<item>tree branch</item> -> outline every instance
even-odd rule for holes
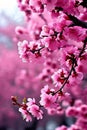
[[[87,22],[82,21],[75,17],[76,16],[68,15],[69,19],[73,22],[72,26],[79,26],[85,28],[87,28]]]
[[[72,65],[68,75],[60,88],[60,89],[55,92],[52,93],[52,95],[54,95],[58,93],[59,91],[60,93],[68,81],[72,73],[75,69],[76,65],[77,67],[76,63],[76,59],[73,59]],[[80,58],[84,52],[87,42],[87,36],[84,41],[83,47],[82,48],[79,54],[78,58]]]

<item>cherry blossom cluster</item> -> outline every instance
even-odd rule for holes
[[[58,16],[59,12],[59,11],[64,10],[64,11],[69,13],[70,14],[74,14],[78,15],[79,13],[83,12],[84,9],[82,8],[87,6],[85,1],[79,0],[75,1],[75,0],[68,1],[70,0],[66,1],[68,0],[61,1],[61,0],[58,1],[58,0],[51,1],[53,0],[47,1],[49,0],[35,0],[37,1],[31,0],[18,0],[18,4],[22,11],[23,10],[26,12],[30,10],[33,10],[31,11],[42,13],[46,7],[48,11],[52,11],[52,13],[56,15],[53,16]],[[67,6],[65,6],[66,4],[67,1]]]
[[[59,105],[60,101],[65,100],[67,100],[69,95],[68,93],[59,92],[59,93],[54,95],[54,91],[56,90],[52,89],[49,89],[49,87],[47,84],[41,91],[41,93],[40,98],[41,96],[40,105],[42,106],[49,112],[47,113],[51,115],[56,114],[61,114],[59,115],[63,114],[64,111],[63,110],[61,106]]]
[[[87,105],[86,104],[82,104],[84,103],[80,100],[76,100],[74,106],[71,106],[66,109],[66,116],[71,117],[77,118],[76,119],[76,120],[75,124],[72,124],[68,129],[66,126],[62,126],[58,128],[55,129],[58,130],[86,130],[87,128]]]
[[[23,103],[21,104],[18,103],[17,98],[18,97],[13,97],[12,95],[12,100],[14,105],[18,105],[19,107],[19,113],[20,111],[23,117],[23,119],[25,119],[27,121],[32,121],[32,116],[36,117],[39,121],[40,118],[41,120],[43,116],[43,112],[40,108],[36,103],[35,99],[33,98],[34,99],[29,98],[28,97],[27,102],[25,98],[23,99]]]
[[[12,99],[12,101],[14,105],[18,105],[19,109],[19,113],[20,111],[23,117],[23,119],[25,119],[27,121],[32,121],[32,116],[37,118],[38,119],[42,119],[43,117],[43,111],[40,109],[43,107],[47,110],[48,114],[52,115],[57,114],[61,115],[62,113],[63,115],[64,111],[62,107],[61,108],[60,103],[62,100],[65,101],[69,100],[69,95],[70,97],[69,93],[66,93],[62,92],[62,91],[57,94],[54,94],[54,89],[49,89],[49,87],[47,84],[41,91],[41,96],[40,94],[41,99],[39,103],[39,105],[37,105],[35,99],[29,98],[28,99],[24,98],[22,104],[19,103],[17,97],[13,96],[11,97]]]
[[[20,58],[22,58],[23,62],[30,61],[31,58],[32,60],[33,56],[32,54],[35,54],[35,57],[39,57],[41,55],[40,52],[40,50],[44,47],[39,47],[42,46],[38,43],[31,41],[33,42],[28,43],[28,41],[24,40],[22,44],[21,42],[18,43],[18,47]],[[29,56],[30,56],[30,57],[29,58]]]

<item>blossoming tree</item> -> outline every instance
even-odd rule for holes
[[[44,118],[44,109],[46,109],[49,115],[59,115],[64,114],[67,116],[74,117],[77,121],[69,127],[63,125],[55,129],[58,130],[87,130],[87,97],[86,92],[87,90],[86,85],[87,67],[86,68],[87,60],[87,4],[87,0],[18,0],[18,6],[22,12],[23,11],[25,15],[26,25],[25,27],[16,27],[15,31],[18,39],[18,50],[19,56],[23,62],[30,62],[31,65],[36,65],[36,69],[39,63],[39,68],[41,72],[33,77],[37,83],[40,83],[40,91],[41,89],[39,101],[36,101],[35,97],[31,98],[24,98],[22,104],[18,100],[16,96],[12,96],[12,100],[13,104],[19,106],[19,111],[23,117],[27,121],[31,121],[34,117],[38,120]],[[19,37],[26,35],[28,36],[21,39]],[[39,84],[35,84],[36,87]]]

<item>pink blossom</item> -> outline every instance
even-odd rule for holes
[[[81,41],[83,41],[85,39],[86,35],[86,29],[83,29],[79,27],[72,27],[70,28],[66,28],[64,31],[65,35],[69,38],[78,42]],[[80,38],[77,38],[78,37]]]
[[[28,41],[24,40],[23,42],[19,42],[18,45],[18,50],[20,58],[22,58],[23,62],[27,61],[28,59],[29,61],[29,55],[30,51],[29,53],[30,50]]]
[[[80,83],[83,78],[83,73],[81,72],[76,72],[76,73],[71,75],[70,80],[70,82],[68,83],[73,84],[77,79],[77,83],[80,84]]]
[[[74,107],[68,107],[68,109],[66,111],[66,115],[69,116],[78,116],[79,115],[79,111]]]
[[[59,102],[68,100],[69,102],[70,98],[70,94],[66,92],[60,91],[58,94],[58,100]]]
[[[57,1],[57,0],[52,1],[54,0],[40,0],[44,3],[42,4],[46,4],[48,10],[50,11],[54,8]]]
[[[58,41],[57,40],[57,39],[49,37],[45,37],[44,39],[45,40],[41,42],[46,46],[44,47],[51,49],[49,50],[54,50],[58,49],[59,45],[60,45]]]
[[[30,113],[26,112],[28,111],[23,109],[24,108],[19,108],[19,113],[20,111],[23,117],[23,119],[25,119],[28,123],[28,121],[32,121],[32,119]]]
[[[42,13],[44,8],[42,4],[41,0],[35,0],[37,1],[31,0],[29,2],[29,6],[34,12],[38,12]]]
[[[42,119],[43,118],[42,114],[43,116],[43,111],[41,110],[40,109],[38,105],[37,106],[34,98],[33,99],[29,98],[28,97],[28,102],[26,103],[27,107],[27,111],[32,114],[32,115],[38,119]]]
[[[57,96],[55,94],[53,97],[52,93],[54,92],[54,89],[49,89],[49,86],[47,84],[41,91],[41,96],[40,94],[41,99],[40,102],[41,106],[45,106],[43,107],[48,108],[56,107],[57,103],[56,105]]]
[[[65,79],[66,78],[68,74],[66,70],[63,68],[61,69],[60,69],[53,74],[52,76],[53,82],[55,85],[56,86],[60,86],[64,83]]]
[[[40,110],[39,106],[38,106],[34,104],[35,105],[31,105],[30,108],[29,112],[35,117],[38,119],[38,120],[43,118],[42,114],[43,116],[43,112],[44,111]]]
[[[34,98],[32,99],[33,98],[28,98],[27,101],[29,102],[26,103],[27,107],[27,110],[30,109],[30,108],[33,104],[34,106],[35,104],[36,103]]]
[[[55,103],[56,101],[56,96],[53,96],[50,94],[51,95],[47,94],[42,94],[41,97],[40,104],[43,106],[47,108],[52,107],[53,107],[57,104]]]

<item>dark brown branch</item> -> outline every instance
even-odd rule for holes
[[[36,49],[30,50],[28,50],[34,54],[36,52],[40,52],[44,47],[44,46],[40,48],[35,50]]]
[[[82,6],[87,8],[87,0],[83,0],[80,4],[81,6],[82,4]]]
[[[79,26],[85,28],[87,28],[87,22],[82,21],[75,17],[76,16],[68,15],[69,19],[73,22],[72,26]]]
[[[53,95],[58,94],[56,93],[61,92],[65,85],[68,81],[69,78],[72,73],[74,68],[74,64],[73,63],[70,71],[63,84],[59,90],[53,93]]]

